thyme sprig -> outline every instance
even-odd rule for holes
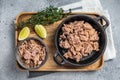
[[[37,13],[37,14],[31,16],[31,18],[30,18],[25,21],[23,21],[18,24],[18,28],[22,28],[26,26],[31,27],[35,26],[37,24],[46,25],[51,24],[65,17],[72,11],[70,9],[68,13],[68,14],[64,14],[64,10],[62,8],[58,9],[59,8],[52,6],[47,7],[44,11],[43,9],[42,11]]]

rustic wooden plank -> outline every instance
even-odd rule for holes
[[[49,49],[49,55],[48,59],[44,65],[38,69],[34,70],[37,71],[89,71],[98,70],[102,68],[104,63],[104,59],[103,56],[98,60],[94,63],[88,66],[82,67],[68,67],[60,66],[55,63],[53,59],[53,56],[56,50],[54,43],[54,37],[56,30],[58,26],[62,20],[58,21],[54,23],[47,26],[45,26],[46,30],[47,30],[47,34],[48,34],[46,39],[43,40],[48,47]],[[17,25],[18,23],[27,19],[31,17],[31,15],[33,15],[37,13],[35,12],[27,12],[23,13],[21,13],[16,17],[16,21]],[[78,14],[85,14],[90,15],[90,16],[95,18],[95,17],[100,15],[96,13],[83,13],[79,12],[77,13],[71,13],[71,15]],[[15,37],[16,41],[15,39],[16,47],[18,43],[18,37],[17,37],[19,33],[19,30],[18,32],[16,28],[15,34],[16,38]],[[38,37],[35,33],[35,32],[31,30],[29,37]],[[17,62],[17,67],[21,70],[26,70],[22,68],[18,65],[18,64]]]

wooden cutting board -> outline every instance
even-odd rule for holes
[[[35,71],[91,71],[98,70],[102,68],[104,64],[104,60],[103,56],[98,60],[94,63],[90,65],[83,67],[66,67],[58,65],[54,62],[53,57],[54,54],[56,50],[54,43],[54,37],[56,30],[58,26],[61,22],[63,20],[65,19],[63,19],[61,20],[60,20],[52,24],[45,26],[46,30],[47,30],[47,34],[48,34],[46,39],[43,39],[43,40],[48,47],[49,49],[48,59],[44,65],[38,69],[34,70]],[[35,12],[23,12],[25,13],[20,13],[16,18],[15,23],[18,24],[18,23],[27,19],[31,17],[31,15],[33,15],[37,13]],[[79,12],[75,13],[71,13],[70,15],[81,14],[86,14],[94,18],[99,17],[97,16],[101,16],[99,14],[95,13],[84,13]],[[17,27],[15,27],[15,38],[16,48],[18,43],[19,43],[18,39],[19,29],[18,31]],[[32,29],[29,36],[30,37],[38,37],[34,31]],[[17,63],[17,62],[16,60],[16,63],[17,67],[21,70],[27,70],[23,68]],[[103,24],[102,20],[100,23]]]

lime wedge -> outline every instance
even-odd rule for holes
[[[28,27],[24,27],[20,32],[18,38],[18,40],[23,40],[27,38],[28,37],[30,33],[30,29]]]
[[[47,32],[45,28],[41,25],[36,25],[35,28],[35,32],[42,38],[46,38],[47,36]]]

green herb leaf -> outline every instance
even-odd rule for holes
[[[26,26],[31,27],[35,26],[37,24],[46,25],[51,24],[65,17],[67,16],[65,15],[68,15],[71,11],[70,9],[68,14],[64,14],[63,15],[64,11],[62,8],[58,9],[59,8],[52,6],[50,6],[48,7],[44,10],[43,9],[40,13],[39,11],[36,15],[31,16],[31,18],[30,18],[25,21],[23,21],[18,24],[18,28],[22,28]]]

